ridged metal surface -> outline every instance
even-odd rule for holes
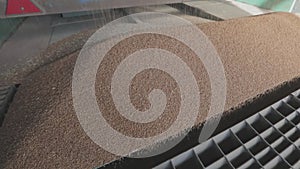
[[[155,169],[198,169],[205,168],[209,169],[222,168],[276,168],[280,169],[287,168],[300,168],[300,93],[300,89],[281,100],[261,111],[235,125],[219,134],[191,149],[155,167]]]

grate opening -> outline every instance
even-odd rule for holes
[[[269,135],[265,136],[265,140],[270,144],[271,144],[277,140],[279,137],[280,139],[281,134],[273,128],[271,128],[265,133]]]
[[[238,168],[242,168],[255,169],[260,168],[260,166],[258,162],[253,159],[250,159],[249,161],[244,164],[240,167]]]
[[[268,145],[258,136],[256,137],[247,144],[246,146],[250,151],[253,155],[255,155],[260,152],[264,149],[268,147]]]
[[[286,149],[290,144],[289,140],[288,142],[284,137],[281,137],[281,138],[277,140],[277,141],[274,145],[276,151],[280,153]]]
[[[269,129],[261,135],[267,142],[268,144],[272,144],[274,142],[281,136],[279,132],[273,128],[271,128]]]
[[[300,117],[299,112],[296,111],[289,116],[286,118],[289,120],[295,125],[298,125],[300,122]]]
[[[264,166],[266,168],[281,169],[286,168],[290,168],[290,165],[289,165],[279,157],[277,157],[275,158],[269,162],[269,163]]]
[[[232,133],[228,131],[223,137],[223,135],[220,137],[215,139],[215,141],[216,141],[223,152],[225,154],[229,154],[227,153],[231,152],[240,146],[241,146],[241,144],[235,137]],[[232,146],[227,146],[231,144],[232,144]]]
[[[266,110],[264,114],[263,112],[264,117],[273,124],[275,124],[284,118],[276,112],[277,111],[272,108],[268,108],[267,111]]]
[[[195,154],[193,151],[189,151],[187,155],[186,153],[187,158],[183,159],[174,159],[173,162],[176,167],[176,169],[187,169],[185,168],[194,169],[199,169],[203,168],[201,163],[199,159]]]
[[[211,165],[206,168],[209,169],[217,169],[215,168],[222,169],[233,169],[233,168],[228,162],[226,158],[221,158],[221,159],[217,161]]]
[[[262,116],[258,114],[259,115],[257,115],[250,119],[249,120],[250,125],[259,133],[261,133],[267,129],[271,127],[271,126]]]
[[[236,149],[238,150],[233,153],[231,154],[233,155],[228,157],[228,158],[231,162],[234,167],[236,168],[240,166],[252,158],[250,154],[249,154],[247,150],[242,147],[238,149]]]
[[[207,142],[209,143],[203,146],[205,147],[204,151],[200,152],[198,156],[199,156],[200,160],[202,161],[204,166],[208,166],[222,157],[223,155],[219,148],[217,146],[213,141],[209,141],[211,142]]]
[[[274,126],[278,127],[279,130],[283,133],[285,133],[294,127],[293,125],[286,120],[282,120],[284,121],[280,121],[280,122],[276,124],[279,124]]]
[[[287,116],[293,112],[295,110],[290,106],[289,106],[285,103],[282,101],[278,104],[280,105],[275,105],[275,109],[281,114],[284,116]]]
[[[268,162],[275,157],[276,157],[277,154],[269,147],[267,148],[260,153],[262,154],[259,154],[258,159],[261,164],[264,165]]]
[[[286,100],[287,104],[288,104],[295,109],[298,109],[300,106],[300,99],[299,99],[296,97],[292,95],[290,95],[289,97],[288,95],[287,102]]]
[[[238,138],[243,142],[241,143],[245,143],[247,142],[251,139],[256,136],[255,130],[254,132],[253,129],[249,126],[250,125],[246,123],[242,123],[239,127],[233,128],[233,130],[236,134]],[[244,134],[247,133],[247,135]]]
[[[296,142],[300,137],[300,131],[295,128],[293,128],[291,132],[293,133],[289,136],[289,138],[292,142]]]
[[[300,158],[300,154],[299,150],[295,149],[297,148],[292,147],[290,151],[291,151],[287,157],[286,158],[286,159],[290,165],[294,165]]]

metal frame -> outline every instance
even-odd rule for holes
[[[38,7],[43,12],[39,13],[36,13],[16,15],[5,15],[6,11],[7,3],[8,0],[0,0],[0,18],[25,16],[40,15],[52,14],[61,13],[78,12],[82,11],[99,10],[104,9],[121,8],[139,6],[154,5],[163,4],[180,3],[189,1],[191,0],[53,0],[49,1],[45,0],[29,0]]]

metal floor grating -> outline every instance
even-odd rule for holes
[[[226,130],[208,140],[189,150],[153,168],[158,169],[198,169],[205,168],[209,169],[222,168],[226,169],[235,168],[276,168],[280,169],[287,168],[300,168],[300,89],[299,89],[283,99]]]

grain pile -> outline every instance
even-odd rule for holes
[[[2,128],[0,128],[0,168],[93,168],[118,158],[100,148],[88,138],[80,126],[75,114],[72,103],[71,84],[74,65],[79,52],[74,53],[36,71],[24,80],[8,113]],[[198,25],[209,38],[217,49],[224,65],[227,81],[227,93],[226,110],[241,105],[247,100],[253,98],[262,93],[296,77],[300,77],[300,19],[294,15],[283,13],[277,13],[260,16],[244,18],[219,22],[206,23]],[[203,114],[209,108],[210,89],[207,80],[207,74],[202,65],[201,61],[194,58],[192,53],[176,49],[176,41],[169,40],[165,37],[156,35],[140,35],[128,39],[110,51],[110,57],[123,57],[122,55],[142,46],[171,49],[186,61],[195,73],[197,82],[201,89],[203,112],[199,112],[197,123],[203,122]],[[149,73],[139,74],[133,83],[132,98],[138,109],[143,110],[149,106],[143,97],[155,86],[164,90],[168,96],[177,96],[178,92],[176,84],[161,72],[153,71]],[[146,130],[135,124],[131,124],[117,115],[108,113],[106,115],[108,122],[121,132],[134,136],[147,136],[156,134],[158,128],[164,128],[168,127],[176,115],[178,100],[174,99],[162,121],[149,124]],[[100,71],[106,72],[97,74],[96,94],[100,103],[106,98],[105,93],[98,87],[109,82],[105,77],[110,73],[119,59],[107,60],[107,67]],[[159,79],[154,83],[144,83],[149,79]],[[107,104],[107,112],[114,112],[113,108]],[[127,43],[136,44],[128,49]],[[142,91],[141,86],[147,89]],[[142,96],[137,95],[143,91]]]

